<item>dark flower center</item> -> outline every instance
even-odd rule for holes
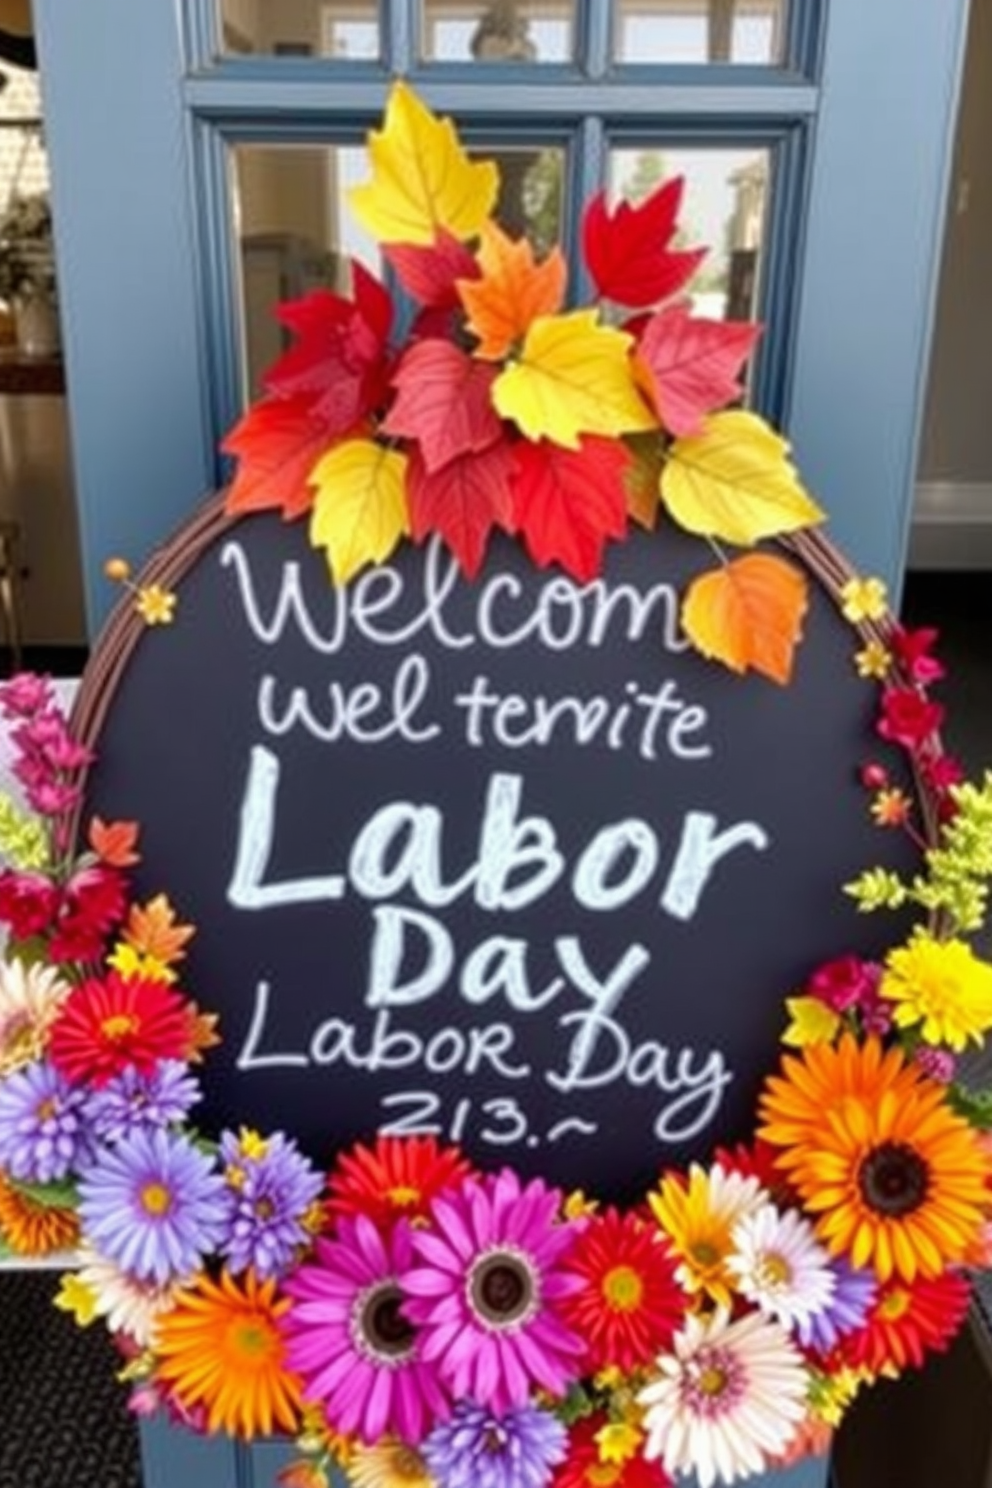
[[[902,1143],[886,1142],[873,1149],[863,1160],[858,1171],[858,1183],[861,1197],[869,1208],[886,1216],[898,1218],[919,1208],[926,1198],[931,1183],[928,1166],[918,1152],[910,1146]]]
[[[481,1258],[473,1268],[469,1280],[469,1299],[477,1315],[492,1326],[503,1327],[517,1323],[530,1317],[537,1306],[537,1288],[535,1276],[525,1257],[508,1250],[499,1250]]]
[[[399,1361],[409,1356],[412,1351],[415,1335],[413,1327],[403,1315],[401,1309],[404,1298],[400,1288],[390,1280],[371,1288],[362,1299],[357,1324],[361,1342],[369,1353],[383,1361]]]

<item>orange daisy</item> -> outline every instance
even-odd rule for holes
[[[781,1149],[778,1161],[814,1218],[817,1232],[834,1255],[846,1256],[856,1268],[873,1267],[882,1282],[937,1276],[949,1265],[964,1261],[981,1229],[987,1196],[988,1162],[977,1133],[945,1103],[945,1089],[912,1065],[897,1047],[885,1052],[876,1037],[861,1044],[848,1035],[835,1047],[824,1042],[806,1047],[800,1057],[786,1056],[781,1074],[768,1079],[760,1101],[761,1137]]]
[[[427,1218],[431,1202],[441,1192],[472,1175],[471,1165],[457,1148],[441,1146],[432,1135],[401,1138],[379,1135],[373,1147],[357,1144],[339,1157],[328,1178],[328,1209],[333,1214],[364,1214],[378,1225],[388,1224],[400,1214],[413,1221]]]
[[[79,1222],[75,1211],[43,1203],[31,1196],[29,1192],[10,1183],[0,1177],[0,1237],[8,1247],[18,1255],[36,1257],[74,1248],[79,1239]]]
[[[280,1431],[295,1435],[299,1431],[302,1406],[300,1381],[286,1369],[279,1320],[291,1304],[288,1298],[275,1298],[275,1279],[261,1284],[250,1269],[236,1281],[224,1270],[218,1283],[203,1275],[189,1288],[177,1294],[175,1306],[157,1320],[154,1345],[160,1377],[187,1410],[205,1410],[208,1429],[247,1439]]]

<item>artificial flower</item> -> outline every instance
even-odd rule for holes
[[[136,1130],[178,1125],[203,1096],[198,1082],[189,1072],[186,1065],[179,1060],[163,1059],[147,1072],[128,1066],[100,1087],[87,1092],[85,1111],[94,1133],[101,1141],[114,1142]]]
[[[644,1407],[645,1457],[660,1458],[668,1473],[695,1473],[701,1488],[709,1488],[718,1479],[726,1483],[762,1470],[770,1457],[784,1452],[805,1412],[807,1376],[801,1357],[780,1325],[753,1312],[731,1323],[725,1309],[719,1306],[712,1315],[688,1315],[684,1329],[675,1337],[673,1351],[656,1360],[657,1375],[637,1395],[638,1402]]]
[[[42,1257],[56,1252],[73,1250],[79,1235],[79,1220],[74,1210],[37,1197],[29,1188],[0,1177],[0,1240],[15,1254],[28,1257]]]
[[[881,680],[888,674],[892,664],[892,655],[888,648],[877,638],[872,638],[854,655],[854,662],[859,678]]]
[[[932,654],[934,646],[939,638],[939,633],[935,628],[925,627],[909,629],[897,624],[890,637],[892,651],[900,667],[906,674],[909,680],[921,686],[926,686],[942,678],[946,671],[942,663]]]
[[[50,706],[54,698],[51,677],[30,672],[16,674],[0,684],[0,710],[5,718],[10,719],[31,717]]]
[[[870,620],[878,620],[884,617],[887,611],[887,589],[884,581],[877,577],[860,577],[856,576],[847,580],[840,589],[841,612],[848,621],[855,624]]]
[[[757,1178],[724,1171],[718,1164],[708,1169],[692,1163],[687,1177],[674,1173],[663,1179],[659,1190],[648,1195],[651,1208],[679,1261],[676,1277],[689,1292],[703,1292],[716,1302],[729,1307],[734,1284],[727,1262],[733,1250],[732,1231],[738,1221],[767,1201],[768,1197]]]
[[[970,1305],[971,1289],[969,1281],[959,1273],[948,1271],[936,1277],[918,1277],[910,1283],[895,1278],[880,1288],[860,1328],[847,1334],[839,1347],[846,1362],[856,1368],[867,1368],[875,1374],[922,1365],[928,1353],[945,1351],[962,1323]]]
[[[912,1056],[913,1064],[929,1078],[945,1086],[951,1084],[955,1078],[958,1066],[958,1062],[955,1056],[945,1049],[940,1049],[925,1045],[921,1045],[914,1050]]]
[[[980,1045],[983,1035],[992,1025],[992,965],[978,959],[967,944],[960,939],[939,940],[918,925],[907,944],[888,953],[880,986],[880,995],[894,1003],[893,1020],[898,1027],[916,1029],[928,1044],[945,1044],[962,1053],[969,1040]]]
[[[125,941],[120,940],[106,959],[106,965],[126,979],[135,978],[159,982],[174,983],[178,980],[178,974],[164,962],[153,956],[141,953]]]
[[[333,1214],[365,1214],[378,1225],[388,1224],[399,1215],[411,1220],[421,1220],[427,1217],[433,1198],[472,1174],[471,1165],[456,1147],[440,1145],[433,1136],[396,1137],[380,1135],[371,1147],[358,1143],[339,1156],[328,1178],[328,1211]]]
[[[565,1458],[567,1434],[564,1425],[552,1414],[527,1403],[497,1413],[464,1400],[456,1406],[449,1421],[438,1423],[423,1444],[423,1455],[439,1488],[543,1488],[550,1480],[553,1467]]]
[[[16,1071],[0,1083],[0,1169],[11,1179],[46,1184],[63,1179],[90,1154],[91,1142],[82,1112],[84,1093],[72,1086],[52,1064],[42,1060]]]
[[[176,594],[160,585],[154,584],[136,589],[135,593],[134,608],[147,625],[166,625],[172,623],[177,602]]]
[[[895,787],[888,787],[877,792],[870,805],[870,814],[877,825],[885,827],[896,827],[905,825],[913,811],[913,801],[902,789]]]
[[[360,1445],[351,1453],[347,1467],[347,1478],[355,1488],[437,1488],[434,1477],[421,1450],[395,1438],[385,1437],[372,1446]]]
[[[243,1130],[239,1135],[227,1131],[221,1135],[220,1152],[225,1177],[226,1235],[220,1251],[234,1275],[251,1268],[260,1279],[282,1275],[309,1238],[306,1221],[322,1187],[323,1177],[299,1151],[295,1142],[279,1132],[268,1138],[252,1140],[252,1134]]]
[[[728,1257],[727,1266],[735,1280],[736,1289],[762,1312],[775,1318],[787,1328],[816,1316],[830,1304],[835,1287],[835,1279],[827,1253],[815,1240],[811,1225],[795,1210],[780,1211],[774,1204],[768,1203],[742,1217],[732,1230],[733,1253]]]
[[[944,718],[944,710],[941,705],[928,700],[914,688],[890,687],[883,690],[880,716],[875,728],[880,736],[912,752],[918,751],[931,736],[939,730]]]
[[[85,1239],[135,1279],[163,1284],[191,1277],[225,1236],[226,1222],[222,1180],[211,1158],[183,1134],[161,1129],[136,1130],[110,1147],[102,1148],[80,1181],[80,1211]]]
[[[334,1238],[316,1238],[313,1258],[300,1265],[284,1282],[291,1304],[283,1323],[290,1366],[303,1378],[305,1399],[322,1404],[328,1421],[335,1430],[373,1444],[387,1431],[417,1445],[433,1419],[447,1415],[448,1400],[411,1324],[399,1278],[412,1263],[411,1229],[405,1220],[398,1220],[390,1234],[381,1234],[365,1214],[340,1218]]]
[[[88,1327],[98,1316],[96,1294],[92,1287],[74,1272],[68,1272],[62,1276],[58,1292],[54,1295],[53,1302],[55,1307],[70,1314],[79,1326]]]
[[[423,1358],[436,1366],[455,1399],[465,1398],[498,1413],[526,1402],[535,1384],[555,1397],[562,1395],[575,1374],[584,1342],[562,1322],[562,1303],[582,1286],[582,1279],[565,1269],[582,1224],[558,1219],[562,1195],[536,1178],[524,1185],[510,1169],[469,1181],[433,1201],[431,1209],[433,1227],[414,1231],[415,1264],[399,1278],[410,1299],[404,1311],[423,1333]]]
[[[839,1015],[862,1006],[869,1001],[877,989],[882,969],[877,964],[864,961],[852,954],[834,959],[819,966],[810,977],[806,989],[808,994]]]
[[[90,1246],[84,1244],[79,1251],[75,1279],[92,1294],[92,1315],[106,1317],[108,1329],[116,1336],[123,1335],[137,1348],[146,1349],[152,1346],[157,1319],[173,1306],[177,1288],[174,1283],[163,1285],[134,1279]]]
[[[872,1266],[884,1282],[894,1275],[910,1282],[916,1275],[934,1276],[965,1256],[983,1217],[987,1161],[974,1131],[944,1103],[944,1089],[916,1070],[897,1047],[885,1052],[876,1037],[862,1044],[847,1034],[836,1048],[822,1043],[804,1048],[801,1057],[785,1056],[780,1074],[767,1080],[760,1102],[761,1135],[781,1149],[779,1162],[815,1219],[815,1230],[833,1255],[847,1255],[855,1267]]]
[[[102,1085],[130,1066],[149,1074],[160,1059],[187,1059],[189,1050],[189,1006],[179,993],[159,982],[137,978],[127,979],[112,971],[102,979],[89,978],[75,987],[65,1002],[51,1036],[51,1059],[69,1080]]]
[[[587,1222],[568,1259],[568,1269],[582,1278],[582,1287],[562,1302],[562,1319],[586,1341],[585,1367],[594,1372],[613,1366],[627,1372],[647,1363],[653,1356],[668,1346],[685,1309],[686,1297],[675,1280],[674,1267],[657,1231],[634,1212],[622,1215],[610,1207]]]
[[[50,1030],[70,987],[55,968],[36,963],[28,964],[18,956],[0,961],[0,1078],[41,1057],[46,1047]]]
[[[604,1415],[597,1413],[579,1420],[570,1427],[567,1454],[562,1464],[555,1470],[551,1488],[670,1488],[671,1480],[658,1461],[649,1461],[639,1453],[619,1461],[603,1461],[598,1437],[608,1422]]]
[[[0,869],[0,919],[9,926],[11,936],[16,940],[28,940],[47,931],[54,920],[60,901],[60,894],[56,885],[43,873],[18,871],[10,868]]]
[[[78,867],[71,873],[62,889],[57,918],[48,945],[48,955],[56,962],[88,962],[97,959],[103,952],[106,939],[123,917],[126,907],[126,881],[118,870],[98,862]]]
[[[599,1428],[595,1437],[601,1460],[605,1463],[623,1463],[637,1453],[644,1439],[643,1431],[628,1420],[609,1420]]]
[[[781,1041],[789,1047],[801,1048],[813,1043],[832,1041],[841,1027],[841,1016],[815,997],[797,996],[786,999],[786,1007],[790,1020]]]
[[[796,1321],[793,1332],[803,1348],[822,1356],[829,1356],[841,1337],[859,1327],[863,1322],[877,1294],[879,1284],[874,1272],[854,1269],[844,1257],[834,1257],[830,1263],[834,1279],[834,1288],[828,1303],[818,1311]]]
[[[207,1429],[249,1439],[280,1431],[294,1433],[298,1426],[301,1407],[299,1382],[287,1366],[281,1323],[290,1301],[275,1296],[275,1281],[261,1282],[250,1271],[237,1281],[223,1270],[217,1282],[203,1274],[192,1287],[179,1293],[171,1310],[158,1319],[154,1335],[159,1376],[185,1408],[205,1410]]]

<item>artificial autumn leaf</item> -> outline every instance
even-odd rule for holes
[[[493,398],[500,415],[513,421],[530,440],[547,439],[566,448],[579,449],[581,434],[617,435],[656,427],[655,417],[642,400],[635,385],[628,353],[632,339],[624,332],[598,323],[596,310],[583,310],[560,316],[539,317],[529,328],[520,356],[500,373],[493,385]]]
[[[409,529],[405,488],[406,456],[366,439],[347,440],[326,454],[313,470],[313,480],[317,488],[310,524],[310,544],[324,548],[334,582],[345,584],[365,563],[385,561]]]
[[[136,821],[119,821],[106,823],[97,815],[91,819],[88,832],[89,845],[100,861],[110,867],[123,868],[133,866],[141,861],[140,855],[136,850],[140,828]]]
[[[426,308],[441,310],[459,309],[461,304],[456,281],[476,278],[480,271],[475,256],[463,243],[442,229],[438,231],[430,246],[414,246],[407,244],[387,244],[383,246],[383,254],[408,294]]]
[[[463,241],[476,235],[492,211],[498,191],[498,169],[492,161],[473,163],[462,147],[451,119],[438,119],[404,83],[395,83],[386,106],[384,128],[369,135],[368,147],[373,173],[371,182],[351,188],[347,197],[360,224],[380,242],[427,246],[433,244],[440,229]]]
[[[514,484],[514,520],[532,557],[542,567],[556,561],[580,582],[588,582],[600,572],[605,542],[625,535],[627,499],[623,480],[629,457],[622,442],[590,436],[582,439],[577,450],[571,451],[552,444],[521,444],[516,447],[517,472]]]
[[[190,1001],[187,1005],[186,1013],[187,1053],[188,1062],[202,1063],[204,1051],[219,1044],[222,1040],[216,1030],[220,1017],[215,1013],[202,1011],[197,1003]]]
[[[309,510],[315,498],[308,480],[315,464],[333,442],[325,423],[313,416],[311,397],[265,399],[255,403],[224,439],[221,449],[238,459],[237,471],[226,495],[225,508],[230,515],[238,515],[272,508],[280,509],[287,520],[293,520]]]
[[[184,948],[195,933],[195,926],[180,923],[166,895],[159,893],[144,906],[132,904],[121,937],[141,955],[151,957],[167,965],[184,958]]]
[[[541,315],[554,315],[563,302],[568,268],[557,246],[540,264],[535,262],[532,247],[527,239],[513,240],[494,223],[483,225],[477,258],[482,277],[458,282],[458,291],[466,312],[468,327],[479,340],[475,355],[489,359],[502,359],[524,336],[531,324]]]
[[[312,414],[327,425],[328,443],[353,431],[383,401],[389,380],[388,340],[394,307],[387,291],[357,261],[353,265],[354,300],[350,300],[326,290],[317,290],[279,307],[279,319],[295,333],[297,340],[266,373],[264,381],[267,392],[282,397],[309,396],[312,400]]]
[[[664,463],[663,446],[657,433],[628,435],[625,442],[630,458],[624,473],[624,481],[628,515],[643,528],[654,531],[660,506],[660,478]]]
[[[637,206],[621,200],[610,214],[602,191],[588,203],[582,223],[583,249],[587,265],[600,295],[624,306],[643,307],[658,303],[680,290],[691,278],[706,255],[707,249],[673,250],[667,246],[676,231],[684,184],[682,176],[667,181]]]
[[[788,1046],[800,1048],[819,1043],[832,1041],[841,1027],[842,1018],[818,998],[807,996],[797,996],[786,999],[786,1006],[791,1021],[782,1036],[782,1042]]]
[[[392,380],[398,395],[382,427],[382,433],[416,439],[428,472],[434,472],[458,456],[482,450],[499,440],[503,427],[491,401],[491,388],[497,369],[479,361],[449,342],[432,339],[415,343],[406,351]]]
[[[669,449],[661,481],[662,498],[674,519],[689,531],[747,547],[762,538],[800,529],[823,519],[823,513],[805,491],[788,456],[790,445],[757,415],[741,410],[732,410],[707,417],[700,435],[675,440]]]
[[[433,473],[416,453],[410,459],[407,481],[413,537],[419,542],[434,532],[440,535],[454,554],[467,577],[474,578],[482,565],[489,536],[494,526],[510,532],[513,528],[513,506],[511,483],[515,468],[513,454],[509,445],[500,442],[479,453],[464,453]]]
[[[682,611],[683,628],[697,650],[726,664],[730,669],[742,673],[751,668],[781,684],[787,683],[791,674],[792,663],[808,602],[806,576],[790,562],[770,553],[749,553],[693,580],[685,596]]]
[[[664,428],[678,437],[700,433],[704,417],[738,398],[743,390],[737,375],[760,333],[760,326],[745,322],[718,321],[692,317],[686,305],[677,304],[656,312],[648,322],[638,342],[635,364],[639,377]]]

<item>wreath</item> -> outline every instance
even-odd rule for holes
[[[0,1238],[17,1257],[75,1252],[56,1301],[83,1325],[102,1318],[119,1346],[134,1409],[251,1440],[279,1432],[298,1439],[301,1455],[281,1475],[290,1488],[321,1485],[334,1462],[361,1488],[656,1488],[691,1473],[707,1488],[821,1452],[858,1389],[947,1347],[969,1308],[970,1272],[992,1256],[992,1102],[961,1080],[961,1055],[992,1027],[992,972],[965,940],[982,926],[992,865],[992,775],[969,785],[938,738],[944,710],[927,692],[942,674],[931,629],[906,630],[889,615],[883,584],[839,568],[836,587],[858,674],[879,684],[878,739],[905,752],[921,790],[917,800],[875,759],[860,762],[866,807],[881,830],[909,832],[920,854],[915,876],[870,868],[842,889],[866,912],[914,910],[914,926],[876,963],[839,952],[787,998],[781,1066],[763,1082],[752,1139],[683,1170],[664,1166],[638,1203],[623,1209],[505,1168],[484,1172],[453,1142],[370,1133],[321,1172],[286,1131],[198,1131],[194,1114],[218,1021],[180,986],[192,930],[163,893],[142,902],[130,883],[140,853],[137,823],[79,819],[92,751],[66,719],[49,679],[21,674],[0,686],[21,793],[0,798],[0,914],[10,933],[0,973]],[[820,520],[778,435],[755,415],[732,407],[758,328],[700,320],[677,298],[700,262],[698,250],[673,247],[682,183],[667,183],[639,206],[590,203],[582,239],[600,307],[563,313],[566,264],[556,250],[540,261],[491,222],[498,170],[466,156],[454,132],[400,84],[370,145],[374,176],[351,200],[419,314],[401,351],[390,347],[392,300],[384,287],[355,264],[351,298],[322,290],[281,311],[296,340],[268,375],[265,394],[225,441],[239,465],[225,501],[231,516],[273,506],[289,519],[305,516],[338,584],[409,536],[440,535],[471,579],[495,528],[515,534],[538,564],[556,563],[582,582],[598,573],[606,543],[665,516],[710,541],[719,562],[683,596],[684,631],[707,657],[787,683],[805,609],[805,574],[783,551],[725,554]],[[148,627],[173,622],[178,603],[161,562],[136,583],[120,558],[106,566]]]

